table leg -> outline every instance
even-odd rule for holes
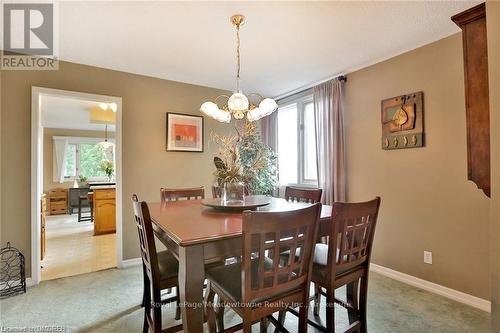
[[[179,289],[181,309],[182,313],[183,331],[187,333],[199,333],[203,332],[203,325],[204,321],[203,314],[203,286],[205,274],[204,269],[204,254],[202,245],[194,245],[185,247],[179,246]]]

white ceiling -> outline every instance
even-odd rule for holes
[[[43,95],[41,103],[42,117],[42,126],[48,128],[74,129],[83,130],[87,130],[104,131],[106,125],[93,123],[90,122],[89,112],[91,108],[100,106],[98,102],[75,99],[64,97],[59,97],[47,95]],[[115,132],[115,125],[108,125],[108,131]]]
[[[247,23],[241,30],[242,72],[242,89],[247,92],[259,92],[271,96],[276,96],[334,75],[358,69],[443,38],[459,31],[458,27],[450,20],[451,16],[478,3],[469,1],[393,2],[368,1],[364,2],[239,2],[109,2],[60,2],[60,57],[64,60],[184,82],[232,90],[234,86],[235,66],[235,34],[228,18],[233,14],[241,13],[247,16]]]

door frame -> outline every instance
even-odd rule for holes
[[[32,86],[31,92],[31,205],[31,284],[36,285],[41,281],[41,247],[40,235],[41,231],[41,195],[43,191],[43,177],[42,173],[43,167],[43,128],[41,122],[41,101],[43,96],[53,96],[95,101],[98,102],[113,102],[117,104],[115,141],[116,141],[115,153],[116,173],[116,244],[117,266],[121,268],[123,260],[122,239],[122,161],[122,98],[118,97],[63,90]]]

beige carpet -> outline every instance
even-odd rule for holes
[[[44,259],[41,263],[42,267],[41,273],[42,277],[42,281],[71,276],[116,267],[116,234],[110,234],[95,236],[93,234],[93,223],[85,222],[77,223],[77,214],[72,215],[63,215],[47,216],[46,221],[46,254]]]
[[[140,265],[125,269],[113,269],[43,282],[39,285],[28,289],[27,293],[0,301],[0,326],[4,329],[15,327],[33,327],[41,325],[55,325],[63,328],[65,332],[115,332],[119,333],[142,332],[143,316],[143,309],[139,307],[142,293],[142,271]],[[368,302],[368,331],[379,333],[458,333],[462,332],[481,333],[489,332],[490,322],[489,314],[462,304],[373,273],[370,276]],[[174,325],[174,307],[165,305],[163,313],[163,328]],[[346,310],[336,309],[336,328],[339,333],[345,328],[347,321]],[[233,311],[227,311],[225,318],[227,326],[241,321]],[[293,316],[288,316],[286,326],[292,332],[296,332],[297,321]],[[340,288],[337,294],[341,297],[346,291]],[[258,332],[258,325],[254,325],[254,332]],[[316,332],[313,328],[309,326],[309,332]],[[271,326],[268,332],[274,332]]]

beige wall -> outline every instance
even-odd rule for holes
[[[84,130],[62,129],[44,128],[43,153],[43,190],[46,194],[50,189],[57,188],[69,188],[73,186],[73,181],[63,182],[65,183],[54,182],[53,177],[53,137],[56,136],[84,137],[99,138],[103,138],[104,134],[104,131],[88,131]],[[114,138],[114,132],[108,132],[108,138]]]
[[[2,186],[1,190],[2,208],[2,242],[9,240],[25,254],[28,273],[30,277],[31,260],[30,255],[30,141],[31,87],[36,86],[123,97],[123,245],[124,259],[139,257],[139,252],[135,227],[131,218],[132,211],[129,199],[134,191],[143,200],[159,200],[159,187],[164,186],[194,186],[199,185],[212,186],[212,159],[216,148],[208,141],[210,131],[228,131],[232,125],[218,123],[213,120],[205,119],[205,153],[165,152],[166,112],[189,113],[199,115],[199,107],[202,102],[223,92],[210,88],[180,83],[82,65],[61,62],[58,71],[2,71],[1,100],[1,164]]]
[[[494,332],[500,332],[500,226],[500,2],[489,1],[486,6],[487,14],[489,74],[491,130],[492,186],[491,225],[491,237],[490,239],[492,252],[491,259],[491,264],[492,272],[491,276],[492,286],[492,323]]]
[[[346,113],[347,135],[349,200],[354,201],[368,200],[377,195],[383,197],[374,246],[373,262],[377,264],[486,299],[490,299],[489,248],[489,199],[467,179],[464,81],[461,33],[452,36],[348,75],[346,91]],[[417,91],[424,91],[424,117],[427,146],[421,148],[387,151],[381,149],[380,105],[382,99]],[[423,264],[423,250],[433,251],[433,265]]]

